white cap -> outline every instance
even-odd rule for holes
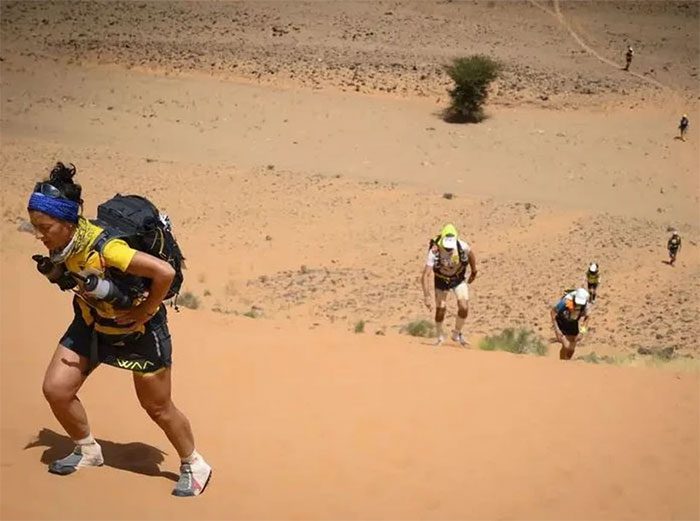
[[[457,246],[457,237],[453,235],[448,235],[444,237],[443,236],[441,243],[442,247],[446,249],[455,249]]]
[[[589,270],[591,273],[595,273],[598,271],[598,267],[597,263],[593,262],[589,265]]]
[[[679,235],[679,232],[678,231],[674,229],[672,232],[672,235]]]
[[[589,299],[589,295],[588,291],[582,288],[579,288],[575,290],[573,299],[575,304],[583,306],[586,305]]]

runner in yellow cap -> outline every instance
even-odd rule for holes
[[[447,224],[436,237],[430,240],[427,260],[422,273],[421,280],[425,304],[428,309],[432,309],[432,302],[430,294],[430,277],[434,279],[435,301],[435,318],[437,333],[437,345],[444,343],[443,324],[446,312],[447,297],[451,290],[457,297],[458,311],[452,336],[453,340],[462,346],[466,346],[467,342],[464,337],[462,331],[466,319],[468,315],[469,284],[473,282],[477,274],[475,256],[470,247],[466,242],[459,239],[455,225]],[[470,269],[469,279],[465,280],[467,264]]]

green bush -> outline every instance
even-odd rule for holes
[[[255,319],[259,318],[263,316],[263,309],[257,306],[252,306],[251,309],[241,314],[244,316],[250,318]]]
[[[404,332],[411,336],[420,337],[431,337],[435,336],[435,329],[434,325],[431,321],[425,320],[419,320],[411,322],[402,328],[402,332]]]
[[[620,355],[616,356],[604,355],[599,355],[594,351],[593,351],[584,355],[577,356],[574,360],[579,360],[587,363],[600,364],[604,363],[609,364],[622,365],[631,363],[635,361],[635,355]]]
[[[454,88],[448,90],[452,103],[445,113],[445,120],[452,122],[478,122],[484,119],[483,105],[486,100],[490,83],[497,78],[502,66],[499,62],[487,56],[481,55],[474,55],[467,57],[457,58],[449,65],[445,67],[446,72],[455,83]]]
[[[367,323],[363,320],[359,320],[355,325],[354,330],[355,333],[363,333],[365,329],[365,324]]]
[[[489,351],[500,350],[518,354],[533,354],[543,356],[547,354],[547,347],[543,340],[533,331],[525,328],[507,328],[497,335],[488,336],[480,342],[479,347],[483,350]]]

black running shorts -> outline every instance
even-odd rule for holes
[[[151,373],[163,368],[172,366],[172,345],[167,323],[166,307],[162,306],[156,315],[146,324],[144,333],[139,332],[122,335],[109,335],[97,333],[97,347],[98,359],[95,364],[102,363],[139,373]],[[74,301],[74,319],[60,340],[60,344],[83,357],[90,359],[91,355],[91,344],[93,329],[84,320],[78,306]]]
[[[556,321],[559,328],[562,333],[566,336],[577,336],[579,333],[579,326],[578,321],[565,320],[557,316]]]

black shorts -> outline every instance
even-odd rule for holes
[[[108,335],[97,332],[97,347],[98,359],[94,364],[103,363],[135,372],[144,373],[151,373],[163,368],[172,366],[172,345],[167,323],[166,309],[162,305],[156,315],[146,324],[144,333],[139,332],[122,335]],[[60,344],[83,357],[90,359],[93,328],[84,321],[77,302],[73,302],[75,315],[73,320],[60,340]]]
[[[467,279],[464,277],[456,277],[449,280],[444,279],[436,276],[434,279],[434,285],[435,289],[443,291],[448,291],[454,289]]]
[[[560,317],[557,317],[556,320],[558,326],[563,335],[568,336],[577,336],[579,333],[579,326],[578,321],[573,321],[561,319]]]

